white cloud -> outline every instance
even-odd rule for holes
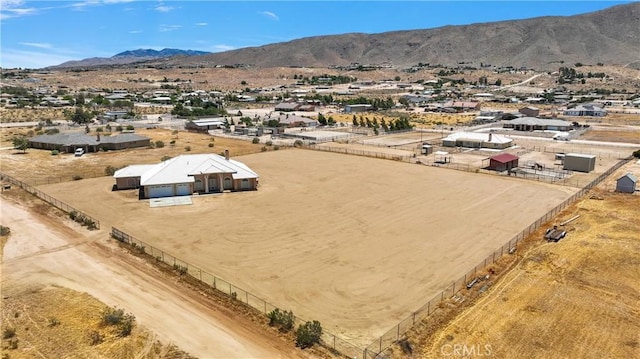
[[[13,49],[4,49],[0,55],[0,67],[5,68],[29,68],[33,69],[44,68],[44,67],[57,65],[67,61],[78,60],[68,55],[63,55],[52,52],[25,51]]]
[[[167,32],[176,30],[181,28],[183,26],[179,25],[170,25],[162,24],[161,26],[160,24],[159,31],[162,32]]]
[[[214,52],[221,52],[228,51],[236,49],[237,48],[232,46],[221,44],[217,45],[213,45],[209,51]]]
[[[208,23],[206,22],[199,22],[194,24],[196,25],[194,26],[208,26]]]
[[[275,20],[279,20],[279,18],[275,13],[268,11],[263,11],[259,13]]]
[[[20,0],[2,0],[0,3],[0,20],[36,14],[38,11],[38,9],[31,7],[26,7],[24,1]]]
[[[163,5],[159,5],[154,8],[156,11],[165,13],[168,12],[173,11],[171,10],[175,9],[174,7],[170,6]]]
[[[128,32],[131,34],[136,34],[141,33],[144,31],[140,30],[132,30]]]
[[[54,47],[50,44],[46,43],[40,43],[24,42],[20,42],[21,45],[25,45],[26,46],[39,48],[44,49],[51,49]]]

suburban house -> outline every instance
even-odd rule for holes
[[[517,131],[534,131],[538,130],[565,131],[570,131],[572,128],[572,124],[566,121],[558,119],[544,119],[532,117],[523,117],[505,121],[503,123],[503,128],[511,128]]]
[[[456,132],[443,139],[442,145],[446,147],[456,147],[477,148],[500,149],[505,149],[511,147],[513,143],[512,139],[503,136],[490,133],[462,132]]]
[[[301,103],[291,102],[284,102],[276,105],[274,110],[277,112],[289,112],[296,111],[300,108],[302,104]]]
[[[372,105],[368,104],[353,104],[351,105],[346,105],[344,108],[344,113],[354,113],[371,111],[373,107]]]
[[[498,155],[490,157],[489,160],[489,164],[488,169],[500,172],[510,170],[514,168],[518,167],[518,163],[519,157],[515,155],[507,153],[503,153]]]
[[[629,193],[634,193],[636,190],[636,186],[638,181],[637,177],[630,173],[628,173],[618,179],[616,183],[616,192]]]
[[[569,116],[585,116],[602,117],[607,115],[607,111],[598,106],[588,104],[590,105],[579,105],[575,107],[568,109],[564,111],[564,115]]]
[[[185,129],[193,131],[202,132],[206,132],[210,130],[220,129],[225,128],[226,124],[225,118],[220,117],[216,118],[203,118],[201,119],[188,121],[185,125]]]
[[[444,103],[442,107],[445,108],[452,109],[458,112],[471,111],[480,110],[480,103],[478,102],[453,101],[447,101],[449,102]]]
[[[178,156],[154,165],[132,165],[119,170],[114,173],[116,184],[115,188],[119,190],[141,188],[141,198],[154,198],[191,195],[195,193],[220,193],[226,191],[240,191],[257,190],[258,184],[258,175],[243,163],[229,158],[229,153],[227,149],[224,156],[213,154],[198,154]]]
[[[281,115],[274,117],[267,118],[267,120],[276,120],[282,125],[289,127],[314,127],[318,125],[317,120],[301,116],[290,114]]]
[[[527,106],[519,109],[519,113],[529,117],[536,117],[538,116],[540,111],[539,108],[532,106]]]
[[[61,152],[72,153],[78,148],[82,148],[85,153],[92,152],[96,152],[100,150],[120,150],[129,148],[146,147],[150,146],[150,138],[131,133],[125,133],[117,135],[107,136],[100,136],[100,134],[93,136],[88,135],[84,133],[57,133],[59,134],[43,135],[36,136],[29,139],[29,146],[32,148],[50,150],[57,150]]]

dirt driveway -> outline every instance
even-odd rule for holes
[[[224,309],[213,308],[202,304],[206,300],[197,293],[173,282],[141,260],[104,241],[108,234],[103,231],[91,232],[58,222],[51,218],[31,212],[12,201],[2,198],[0,202],[1,223],[11,228],[12,234],[5,246],[2,265],[2,291],[4,297],[32,285],[58,285],[82,292],[86,292],[108,305],[120,307],[134,314],[140,324],[152,330],[162,342],[173,343],[190,354],[203,358],[289,358],[306,356],[281,339],[267,333],[249,320]]]

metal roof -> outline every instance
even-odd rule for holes
[[[194,175],[203,174],[231,174],[233,179],[258,178],[258,174],[242,163],[231,159],[226,160],[225,157],[214,154],[195,154],[193,155],[182,155],[162,162],[153,166],[141,175],[141,186],[153,185],[183,183],[187,183],[194,182]]]
[[[479,141],[493,143],[508,143],[512,142],[512,139],[499,135],[488,133],[464,132],[456,132],[451,134],[443,140],[451,141],[464,140]]]
[[[627,178],[629,178],[632,182],[637,183],[638,179],[638,178],[631,173],[628,173],[618,179],[618,181],[626,177]]]
[[[557,119],[544,119],[533,117],[523,117],[510,120],[505,122],[514,125],[520,125],[541,126],[551,126],[566,127],[570,127],[571,123],[563,120]]]
[[[100,137],[100,141],[97,141],[97,136],[92,135],[88,135],[84,133],[57,133],[59,134],[43,135],[36,136],[29,139],[30,142],[47,143],[65,146],[79,145],[83,146],[87,145],[94,146],[104,143],[121,143],[132,142],[142,140],[148,140],[149,138],[135,134],[128,133],[112,136],[105,136],[103,133]]]
[[[133,165],[120,169],[115,172],[113,176],[114,178],[137,177],[142,176],[145,172],[149,170],[155,166],[155,164],[146,164],[142,165]]]
[[[503,153],[498,155],[490,157],[491,160],[496,161],[500,163],[507,163],[519,159],[519,157],[515,155],[508,153]]]

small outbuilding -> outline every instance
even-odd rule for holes
[[[488,168],[492,170],[499,171],[499,172],[506,171],[519,167],[518,166],[519,157],[515,155],[508,153],[503,153],[498,155],[490,157],[489,161],[490,163]]]
[[[634,193],[636,190],[636,186],[639,179],[631,173],[628,173],[618,179],[616,183],[616,192],[629,193]]]
[[[564,155],[563,168],[565,170],[583,172],[587,173],[592,171],[595,169],[596,157],[595,155],[585,154],[568,153]]]

